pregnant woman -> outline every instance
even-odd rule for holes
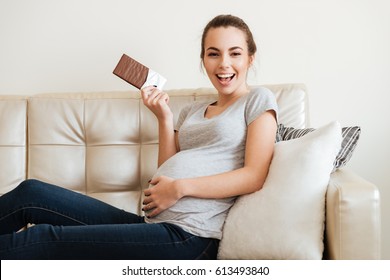
[[[225,219],[237,196],[260,190],[266,178],[273,153],[277,124],[277,106],[274,95],[266,88],[252,88],[247,85],[247,74],[254,60],[256,47],[251,31],[243,20],[231,15],[220,15],[211,20],[204,29],[201,44],[201,56],[202,64],[211,82],[218,92],[217,102],[195,102],[182,109],[177,124],[173,124],[173,115],[168,105],[170,96],[154,87],[146,87],[141,90],[143,102],[157,117],[159,126],[159,140],[158,169],[150,182],[150,187],[146,190],[143,205],[144,216],[135,215],[81,194],[36,180],[26,180],[13,190],[0,197],[0,259],[216,259]],[[29,223],[36,225],[26,230],[18,230]]]

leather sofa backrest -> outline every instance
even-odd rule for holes
[[[26,171],[27,133],[27,98],[23,97],[15,96],[10,97],[6,96],[0,96],[0,195],[9,191],[26,178]]]
[[[146,188],[157,167],[158,131],[156,118],[142,103],[138,91],[128,92],[79,93],[44,94],[27,97],[0,97],[0,194],[5,193],[27,178],[34,178],[65,187],[88,195],[129,211],[141,214],[142,190]],[[302,128],[308,125],[308,106],[306,88],[300,84],[267,85],[275,94],[279,107],[279,122],[289,126]],[[170,105],[176,121],[181,108],[187,104],[196,100],[209,100],[216,99],[216,91],[208,88],[168,90]]]

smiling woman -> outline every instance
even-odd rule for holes
[[[158,168],[144,194],[143,209],[145,216],[139,216],[78,193],[35,180],[24,181],[16,188],[0,197],[0,258],[57,259],[206,259],[216,259],[225,219],[237,196],[260,190],[267,176],[273,154],[277,125],[277,105],[274,94],[266,88],[249,88],[246,77],[253,61],[256,49],[251,33],[245,23],[239,18],[229,15],[215,17],[205,28],[202,40],[202,61],[209,78],[218,92],[217,100],[212,102],[192,102],[182,109],[174,126],[168,94],[152,86],[141,89],[142,102],[157,118],[159,131]],[[15,234],[26,223],[35,223],[34,227]]]

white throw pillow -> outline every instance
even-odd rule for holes
[[[267,177],[262,189],[257,192],[239,197],[229,212],[224,227],[218,255],[218,259],[321,259],[323,251],[323,239],[325,215],[325,196],[327,187],[335,158],[340,149],[342,139],[340,123],[333,122],[300,138],[276,143],[274,154]]]

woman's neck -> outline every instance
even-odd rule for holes
[[[236,100],[245,95],[249,93],[250,90],[248,86],[245,86],[245,88],[229,94],[219,93],[218,94],[218,98],[217,102],[212,105],[220,107],[225,107],[230,105],[236,101]]]

